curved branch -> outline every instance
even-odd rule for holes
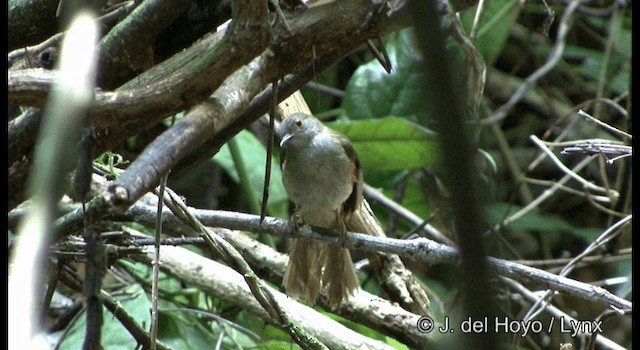
[[[201,102],[235,70],[264,50],[259,44],[266,45],[264,28],[257,28],[237,22],[229,31],[240,31],[239,42],[232,42],[226,35],[222,40],[220,33],[211,35],[196,44],[192,48],[157,66],[113,92],[97,92],[92,117],[97,133],[96,153],[100,153],[119,144],[126,138],[137,134],[167,117]],[[390,16],[401,16],[404,7],[395,9],[391,14],[382,13],[369,22],[368,26],[362,27],[364,20],[370,13],[370,3],[352,0],[312,7],[301,14],[287,18],[292,32],[277,28],[280,34],[263,54],[266,62],[253,84],[267,86],[273,79],[280,79],[287,74],[296,73],[318,57],[340,57],[352,51],[368,39],[379,35],[382,30],[381,21],[390,26]],[[16,73],[9,74],[9,101],[14,104],[28,101],[42,107],[47,90],[42,83],[29,91],[17,87]],[[20,181],[24,174],[18,171],[12,174],[10,182]],[[191,150],[213,135],[209,133],[206,138],[194,144],[184,143]],[[228,123],[215,121],[218,131]],[[168,166],[173,166],[180,158],[176,157]],[[21,198],[20,194],[10,194],[10,198]],[[21,135],[9,134],[9,140]],[[158,81],[158,77],[162,77],[169,74],[168,78]],[[16,146],[21,143],[12,141],[11,145]],[[245,127],[252,120],[245,120]],[[27,138],[24,143],[33,143]],[[241,91],[242,85],[234,91]],[[28,161],[31,155],[23,157]],[[190,152],[182,152],[181,157]],[[30,149],[27,145],[21,149]],[[20,203],[18,199],[11,202]]]
[[[192,0],[154,0],[143,2],[130,14],[113,28],[109,32],[101,41],[99,47],[99,66],[104,68],[99,72],[97,85],[107,89],[115,87],[121,84],[122,80],[132,76],[132,71],[144,71],[153,65],[153,57],[152,46],[159,34],[167,27],[191,5]]]

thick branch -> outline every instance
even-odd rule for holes
[[[158,82],[158,75],[144,74],[124,86],[122,91],[96,93],[96,103],[92,116],[98,135],[96,153],[103,152],[118,144],[127,137],[135,135],[165,118],[189,107],[204,98],[234,70],[242,64],[241,60],[254,56],[244,55],[249,49],[255,57],[256,42],[264,32],[249,26],[249,32],[239,31],[251,37],[241,36],[247,40],[238,45],[224,38],[222,43],[216,44],[220,35],[212,35],[193,46],[188,55],[183,53],[152,69],[157,72],[169,73],[168,77]],[[252,82],[257,85],[267,86],[273,80],[298,71],[318,57],[335,56],[341,57],[356,48],[365,41],[382,33],[379,22],[389,18],[384,13],[369,22],[369,26],[362,27],[363,22],[370,14],[370,3],[366,1],[350,0],[313,7],[300,14],[287,18],[292,32],[285,31],[272,43],[271,50],[275,54],[268,57],[259,80]],[[42,84],[29,91],[18,87],[17,78],[31,79],[36,78],[26,72],[21,75],[11,72],[9,80],[10,102],[19,104],[24,100],[42,107],[47,90]],[[23,173],[15,172],[9,182],[21,181]],[[239,30],[243,27],[238,21],[231,30]],[[398,15],[403,8],[394,9],[393,15]],[[200,141],[194,145],[184,143],[187,148],[199,145]],[[238,86],[236,91],[240,91],[244,86]],[[12,146],[21,143],[12,141]],[[9,134],[10,139],[18,136]],[[24,140],[29,144],[33,140]],[[169,166],[175,164],[176,158]],[[9,197],[20,197],[14,194]]]
[[[59,0],[10,0],[8,3],[9,18],[8,19],[8,49],[11,50],[21,47],[34,44],[45,39],[54,34],[58,26],[58,21],[55,15]]]
[[[303,16],[291,20],[292,37],[279,36],[273,45],[251,64],[237,71],[229,79],[206,103],[196,107],[182,120],[155,140],[139,157],[118,180],[111,190],[116,191],[119,186],[121,193],[127,193],[127,200],[130,205],[146,192],[153,188],[161,176],[198,146],[235,120],[259,91],[274,80],[279,79],[287,72],[295,72],[321,52],[327,55],[346,54],[355,48],[374,31],[365,31],[359,27],[367,14],[368,8],[355,2],[341,3],[341,6],[321,6],[307,10]],[[311,44],[305,40],[301,40],[309,30],[317,32],[326,26],[329,19],[348,9],[344,7],[353,7],[354,13],[340,24],[354,29],[354,34],[348,37],[341,33],[330,32],[320,40],[316,40]],[[127,203],[113,203],[117,205],[127,205]],[[298,60],[290,60],[294,56]],[[341,46],[336,46],[337,41]]]
[[[152,47],[158,35],[167,27],[191,5],[192,0],[155,0],[143,2],[128,16],[114,27],[101,41],[99,47],[99,66],[103,68],[98,74],[98,85],[108,90],[121,84],[123,79],[133,76],[132,72],[142,72],[153,65],[153,52]]]
[[[275,322],[255,299],[242,276],[229,267],[203,257],[186,249],[177,247],[162,247],[162,253],[163,269],[187,283],[200,289],[205,292],[232,304],[238,305],[270,322]],[[274,298],[287,314],[292,323],[308,331],[331,349],[389,349],[388,345],[366,337],[346,327],[309,307],[296,302],[280,292],[269,287]],[[426,342],[426,334],[418,332],[415,326],[419,317],[396,307],[390,306],[389,303],[372,295],[368,295],[371,303],[364,302],[366,298],[360,296],[361,292],[354,298],[363,301],[358,307],[367,309],[374,305],[385,304],[395,312],[387,315],[396,322],[401,322],[407,330],[413,330],[414,339],[408,339],[416,346],[421,342]],[[142,260],[147,263],[153,258],[152,249],[144,249],[146,255],[142,256]]]

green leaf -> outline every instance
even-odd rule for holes
[[[393,171],[420,168],[435,163],[438,155],[435,135],[427,129],[404,119],[392,117],[348,122],[331,123],[330,127],[342,133],[350,139],[357,153],[364,168],[387,171]]]
[[[535,211],[531,211],[508,225],[507,228],[528,231],[551,232],[565,232],[588,241],[595,239],[601,232],[599,229],[591,228],[582,228],[576,227],[563,219],[557,216],[547,214],[543,214]],[[506,203],[491,203],[486,210],[487,218],[492,224],[497,224],[505,218],[521,209],[521,207],[514,205],[510,205]]]
[[[133,318],[140,327],[147,328],[150,324],[150,301],[142,288],[136,284],[125,286],[122,293],[115,297]],[[107,310],[103,306],[103,317],[102,336],[101,343],[106,346],[105,348],[117,350],[121,349],[126,350],[136,348],[137,344],[135,340],[119,321]],[[59,349],[81,349],[85,335],[86,319],[86,312],[83,312],[72,324],[70,329],[65,338],[60,345]]]
[[[433,90],[423,91],[425,75],[422,56],[415,43],[415,35],[412,29],[404,29],[388,35],[385,47],[394,70],[388,74],[377,60],[372,60],[360,66],[354,73],[350,79],[346,89],[346,95],[341,106],[343,112],[342,119],[373,119],[388,116],[400,117],[415,121],[417,112],[423,109],[427,115],[432,114],[431,105],[424,102],[434,98]],[[446,49],[450,60],[449,69],[451,70],[456,88],[466,89],[466,78],[463,63],[464,54],[459,46],[452,39],[447,38]]]
[[[262,198],[262,194],[264,181],[265,157],[266,149],[254,135],[247,131],[242,131],[235,137],[240,147],[240,151],[249,172],[250,185],[256,193],[257,198]],[[281,172],[278,161],[274,159],[272,162],[267,211],[272,215],[283,217],[287,217],[288,198],[281,179]],[[232,179],[239,183],[240,178],[231,155],[228,145],[224,145],[220,150],[213,158],[216,163],[223,168]]]
[[[509,31],[517,16],[517,12],[513,10],[517,2],[510,0],[494,0],[484,2],[484,6],[477,33],[477,38],[473,44],[484,59],[487,66],[491,66],[501,53],[509,35]],[[478,4],[461,12],[461,20],[466,33],[470,35]]]
[[[421,101],[421,88],[424,75],[422,68],[421,57],[418,50],[413,43],[413,33],[409,30],[403,30],[389,35],[385,46],[393,67],[393,72],[390,74],[386,72],[378,61],[374,59],[360,66],[353,74],[346,88],[346,95],[342,104],[345,114],[351,119],[370,119],[390,115],[401,117],[413,117]]]
[[[198,321],[194,319],[193,315],[185,313],[159,311],[158,338],[166,344],[176,349],[197,349],[210,348],[217,340],[213,333],[208,330]]]

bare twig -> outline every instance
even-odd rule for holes
[[[565,276],[570,273],[579,261],[584,257],[613,238],[615,234],[619,233],[620,228],[624,226],[631,221],[632,216],[628,214],[628,216],[620,220],[605,231],[581,253],[569,262],[562,270],[559,275],[561,276]],[[541,297],[539,301],[535,303],[523,318],[526,321],[530,320],[543,310],[545,305],[548,304],[548,300],[553,296],[553,291],[547,290],[543,297]]]
[[[420,227],[420,230],[429,238],[441,243],[451,246],[456,246],[454,242],[452,241],[433,226],[428,224],[424,224],[424,220],[397,203],[387,197],[380,191],[366,184],[363,187],[364,194],[374,203],[378,203],[399,216],[408,221],[416,227]]]
[[[499,107],[491,116],[481,120],[480,124],[485,125],[498,122],[506,117],[510,111],[522,98],[532,85],[549,72],[560,62],[566,43],[566,37],[569,31],[573,14],[580,4],[582,0],[572,0],[565,10],[562,16],[558,27],[558,31],[555,43],[544,65],[538,69],[528,77],[505,104]]]
[[[158,201],[157,213],[154,248],[154,257],[152,262],[153,270],[151,302],[151,317],[150,340],[149,346],[151,350],[155,350],[157,345],[157,335],[159,320],[158,308],[159,292],[159,276],[161,260],[160,259],[160,242],[162,234],[163,225],[163,205],[164,201]],[[158,197],[163,198],[166,187],[166,183],[168,178],[168,173],[162,177],[158,193]]]
[[[526,288],[521,284],[509,278],[501,277],[500,280],[515,290],[534,304],[538,303],[542,298],[535,293]],[[570,329],[572,321],[576,325],[578,321],[563,311],[553,305],[547,304],[545,310],[553,316],[560,322],[563,322],[567,329]],[[597,343],[607,349],[621,350],[625,348],[605,337],[600,335],[596,339]],[[582,331],[578,333],[584,335]]]
[[[480,25],[479,26],[485,6],[485,0],[479,0],[477,8],[475,13],[472,27],[469,35],[469,39],[473,42],[477,39],[477,36]]]
[[[205,210],[190,208],[194,215],[206,225],[240,230],[252,232],[262,232],[283,237],[290,237],[314,239],[334,244],[341,244],[337,233],[317,228],[302,227],[296,232],[291,232],[289,221],[267,216],[261,225],[259,216],[232,212]],[[422,238],[407,240],[377,237],[366,234],[356,233],[348,233],[343,245],[350,249],[374,252],[378,251],[396,254],[404,258],[431,264],[452,264],[457,262],[457,250],[453,248]],[[548,273],[548,272],[496,258],[489,258],[489,263],[499,274],[536,285],[548,287],[591,302],[595,301],[620,307],[631,307],[630,302],[615,296],[603,289],[594,287],[578,281]],[[134,205],[126,212],[129,220],[135,218],[140,221],[152,223],[155,217],[154,210],[147,206],[141,205]],[[172,219],[168,214],[167,219],[167,225],[172,225]]]
[[[536,135],[531,135],[530,138],[553,162],[558,168],[571,177],[575,180],[582,184],[585,189],[589,189],[598,192],[603,193],[614,199],[620,197],[617,191],[607,189],[593,184],[582,177],[570,169],[560,161],[546,145],[543,141],[541,141]]]
[[[608,124],[603,122],[580,109],[577,114],[583,118],[588,122],[594,123],[603,129],[610,132],[619,137],[626,138],[630,140],[632,139],[632,135],[612,126]]]

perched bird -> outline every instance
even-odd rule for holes
[[[357,155],[350,141],[343,135],[326,127],[317,119],[309,114],[295,113],[282,120],[276,132],[280,138],[282,173],[283,182],[289,197],[295,206],[293,217],[294,224],[316,226],[334,230],[344,235],[351,215],[362,207],[362,173]],[[329,306],[334,307],[350,297],[359,286],[358,278],[348,249],[302,238],[294,240],[290,250],[290,258],[283,280],[283,285],[287,294],[295,298],[315,303],[322,290],[325,288]]]

